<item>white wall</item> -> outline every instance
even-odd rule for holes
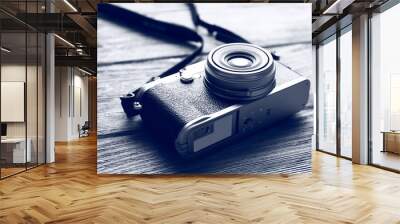
[[[55,141],[69,141],[79,138],[78,125],[83,125],[88,119],[88,78],[81,72],[77,69],[72,67],[56,67],[56,80],[55,87],[56,85],[55,98]]]

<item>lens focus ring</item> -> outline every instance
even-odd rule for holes
[[[206,68],[205,85],[211,92],[221,97],[233,100],[252,100],[257,99],[266,95],[275,87],[275,65],[271,54],[262,48],[252,44],[236,43],[231,44],[226,44],[216,48],[210,52],[207,59]]]

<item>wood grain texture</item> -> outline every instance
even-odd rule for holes
[[[176,63],[193,50],[189,47],[169,43],[120,26],[102,18],[99,11],[98,31],[98,172],[112,174],[156,174],[179,173],[290,173],[307,172],[311,170],[311,138],[313,127],[313,108],[311,100],[307,107],[295,116],[271,128],[261,131],[238,144],[226,147],[208,157],[192,162],[185,162],[172,150],[158,143],[155,136],[145,131],[140,118],[127,119],[120,105],[119,96],[140,86],[152,76],[159,74]],[[202,18],[232,30],[254,43],[275,50],[281,57],[281,61],[305,77],[311,77],[311,16],[309,5],[297,5],[298,7],[281,4],[199,4],[198,8]],[[181,4],[124,4],[124,6],[139,12],[159,19],[177,23],[193,28],[187,8]],[[202,58],[206,56],[209,50],[221,44],[206,34],[204,30],[198,29],[205,39],[205,48]],[[285,11],[286,15],[282,15],[279,11]]]
[[[286,175],[186,176],[162,176],[96,175],[96,138],[92,136],[78,141],[56,145],[56,163],[42,166],[0,181],[0,223],[134,223],[287,223],[386,223],[400,223],[400,179],[400,175],[369,166],[355,165],[349,161],[318,152],[313,152],[312,174]]]

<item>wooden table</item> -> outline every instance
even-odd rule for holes
[[[166,42],[120,26],[102,18],[99,11],[98,28],[98,168],[98,173],[144,174],[192,173],[295,173],[311,171],[311,137],[313,129],[313,116],[312,93],[307,107],[289,119],[265,130],[260,131],[237,144],[231,145],[200,160],[185,162],[170,149],[158,142],[156,137],[146,131],[139,117],[128,119],[123,112],[120,103],[119,96],[141,85],[150,77],[160,73],[176,63],[193,50],[189,47]],[[310,77],[312,72],[311,27],[311,5],[302,4],[295,7],[291,4],[238,4],[198,4],[199,14],[205,20],[220,25],[240,34],[253,43],[272,49],[281,57],[281,61],[303,76]],[[188,10],[184,4],[136,4],[123,5],[133,10],[159,19],[181,24],[193,28]],[[204,30],[198,29],[206,41],[203,56],[204,58],[209,50],[221,44],[208,36]]]

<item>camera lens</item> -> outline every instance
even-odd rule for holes
[[[275,65],[272,57],[270,53],[264,49],[255,45],[242,43],[234,43],[219,46],[210,52],[208,56],[206,66],[205,85],[211,92],[223,98],[234,100],[254,100],[262,97],[268,94],[275,86]]]
[[[245,67],[249,67],[253,62],[250,58],[243,56],[234,56],[227,59],[228,62],[231,66],[240,68]]]

